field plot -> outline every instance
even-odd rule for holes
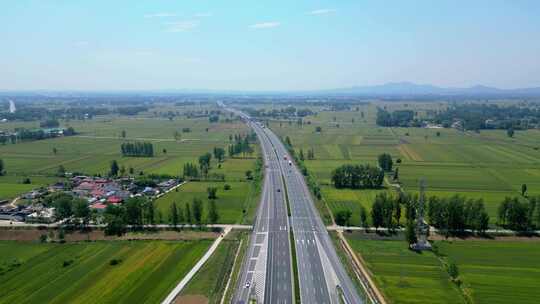
[[[192,204],[193,199],[197,198],[203,201],[203,221],[205,221],[208,202],[207,187],[218,187],[217,193],[216,206],[220,217],[218,223],[228,224],[241,223],[245,221],[250,221],[251,216],[254,212],[257,202],[255,198],[257,194],[251,184],[247,182],[189,182],[179,188],[178,192],[173,191],[159,199],[155,203],[158,210],[162,212],[165,222],[168,219],[172,203],[176,202],[178,208],[185,208],[186,203]],[[230,184],[231,190],[224,190],[224,184]],[[246,210],[245,215],[243,210]]]
[[[344,189],[338,189],[328,186],[321,187],[322,194],[333,214],[335,214],[341,210],[349,210],[353,213],[350,220],[352,226],[360,226],[360,209],[362,205],[366,210],[370,210],[373,202],[377,194],[386,191],[385,189],[375,190],[363,190],[363,191]],[[371,224],[371,217],[368,215],[368,223]]]
[[[56,182],[53,177],[61,164],[69,172],[79,172],[85,174],[107,174],[112,160],[117,160],[120,166],[128,169],[132,168],[135,174],[142,172],[146,174],[150,173],[176,175],[182,175],[183,165],[189,162],[196,164],[200,155],[213,151],[214,147],[227,148],[231,142],[230,137],[238,134],[245,135],[251,132],[244,123],[237,121],[210,123],[208,117],[192,118],[180,116],[172,120],[141,115],[135,117],[113,116],[97,117],[91,120],[62,122],[64,126],[71,126],[79,133],[74,136],[57,138],[13,144],[0,145],[0,151],[11,186],[1,183],[0,188],[0,199],[9,199],[32,188]],[[213,159],[210,173],[223,173],[227,181],[244,181],[246,171],[253,170],[258,151],[254,145],[255,154],[226,159],[221,170]],[[120,147],[122,142],[149,141],[154,145],[155,157],[122,157]],[[5,123],[2,128],[10,129],[23,125],[29,128],[36,128],[38,123]],[[19,182],[26,176],[30,176],[34,185],[23,185]],[[124,130],[127,137],[120,136]],[[32,176],[49,177],[40,179]],[[6,177],[0,177],[1,182]]]
[[[436,242],[437,246],[441,255],[458,265],[460,272],[460,277],[464,283],[464,287],[472,298],[474,303],[537,303],[540,296],[540,290],[537,285],[540,280],[540,242],[534,241],[456,241],[452,242]]]
[[[106,121],[95,119],[75,127],[79,134],[75,136],[28,142],[11,145],[0,146],[0,151],[5,162],[6,170],[9,174],[51,174],[55,173],[59,165],[63,165],[68,171],[76,171],[91,174],[106,174],[111,160],[115,159],[127,168],[132,167],[137,171],[156,173],[178,174],[185,162],[196,162],[198,157],[204,153],[211,152],[214,147],[226,148],[229,143],[229,135],[240,134],[245,134],[249,131],[245,125],[239,122],[210,124],[207,119],[190,119],[184,118],[171,121],[160,119],[117,119]],[[120,153],[120,143],[128,141],[149,141],[154,144],[155,158],[136,158],[122,157]],[[180,132],[183,128],[190,128],[190,133],[181,133],[179,140],[174,140],[174,131]],[[126,138],[121,138],[120,133],[126,131]],[[55,148],[57,153],[52,153]]]
[[[420,178],[426,181],[428,195],[450,196],[457,193],[470,198],[483,198],[490,217],[491,225],[495,224],[498,205],[507,196],[520,196],[521,184],[527,184],[529,195],[540,194],[540,153],[538,149],[540,138],[540,130],[516,131],[514,138],[507,137],[505,130],[483,130],[479,132],[462,132],[455,129],[405,128],[391,128],[379,127],[375,123],[376,106],[384,106],[394,109],[411,109],[418,112],[420,116],[427,111],[442,109],[447,106],[443,103],[392,103],[379,102],[367,105],[352,106],[350,111],[322,111],[315,115],[302,118],[306,123],[302,126],[284,121],[272,121],[269,126],[284,139],[288,135],[297,152],[302,149],[305,155],[310,148],[314,151],[315,159],[305,161],[306,165],[322,187],[323,197],[334,213],[343,209],[353,210],[352,223],[358,225],[358,205],[363,205],[369,209],[372,203],[368,201],[373,195],[373,190],[356,190],[334,189],[331,185],[331,174],[334,169],[344,164],[377,164],[377,155],[388,152],[394,158],[394,167],[399,167],[399,181],[404,191],[417,192]],[[323,130],[319,133],[315,131],[318,126]],[[313,110],[322,110],[313,106]],[[389,185],[385,191],[391,191]],[[402,163],[395,163],[398,158]]]
[[[451,281],[438,258],[431,252],[416,253],[407,249],[406,241],[370,240],[357,238],[353,235],[347,235],[349,243],[353,249],[360,254],[366,263],[376,283],[382,291],[389,303],[466,303],[459,290]]]
[[[191,268],[211,244],[211,240],[173,242],[159,241],[145,241],[127,242],[121,241],[84,243],[49,244],[14,242],[0,242],[0,303],[159,303]]]
[[[30,180],[30,184],[24,184],[22,180],[26,178],[25,176],[0,176],[0,199],[11,199],[17,196],[18,194],[26,192],[39,187],[54,183],[62,179],[54,177],[34,176],[27,176]]]

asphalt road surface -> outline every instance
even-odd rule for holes
[[[318,213],[302,175],[294,164],[285,147],[274,133],[259,123],[252,121],[250,117],[236,110],[231,110],[245,119],[249,126],[253,128],[260,139],[266,166],[266,174],[261,203],[259,208],[256,225],[244,264],[239,285],[234,303],[248,303],[247,300],[254,299],[253,294],[260,294],[260,287],[254,288],[253,284],[265,284],[263,296],[256,298],[258,303],[292,303],[291,263],[290,263],[289,236],[286,205],[284,201],[283,192],[287,193],[291,211],[290,220],[295,242],[301,303],[336,303],[359,304],[364,303],[340,261],[329,235]],[[264,279],[253,280],[252,272],[257,276],[256,260],[261,264],[264,259]],[[282,187],[284,180],[286,187]],[[266,250],[265,255],[260,254]]]
[[[251,300],[255,300],[259,303],[278,303],[289,304],[293,302],[293,288],[288,218],[282,177],[278,159],[272,148],[271,143],[260,127],[253,124],[253,128],[258,134],[263,152],[265,167],[265,176],[261,202],[259,207],[255,226],[251,236],[250,244],[243,264],[237,289],[233,303],[247,303]]]
[[[291,158],[285,147],[274,133],[265,128],[266,133],[270,139],[276,152],[280,156],[280,164],[286,185],[291,211],[291,223],[295,240],[300,288],[301,303],[339,303],[343,302],[351,304],[364,303],[340,261],[329,235],[320,217],[301,173],[293,163],[289,162]]]

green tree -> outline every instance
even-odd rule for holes
[[[133,228],[141,228],[143,223],[143,206],[145,203],[145,199],[141,198],[129,198],[124,204],[125,208],[127,225],[133,225]]]
[[[507,129],[507,136],[511,138],[514,136],[514,132],[515,133],[513,128],[511,127]]]
[[[146,222],[146,224],[153,225],[155,224],[155,206],[152,200],[147,200],[144,204],[144,215]]]
[[[522,184],[521,188],[521,192],[522,196],[526,196],[527,189],[527,185],[526,184]]]
[[[202,202],[200,199],[194,198],[193,201],[193,217],[195,221],[196,224],[199,225],[202,223],[202,219],[203,209]]]
[[[383,216],[384,218],[383,210],[383,206],[382,201],[376,199],[372,205],[371,214],[373,226],[377,229],[376,230],[380,227],[384,225],[384,223]]]
[[[207,219],[208,219],[209,224],[216,224],[219,218],[219,213],[218,213],[215,200],[211,199],[209,202]]]
[[[170,223],[173,227],[176,230],[179,223],[179,216],[178,209],[175,201],[173,203],[170,208],[171,208],[170,213]]]
[[[81,199],[76,199],[74,200],[73,201],[73,213],[74,217],[78,219],[81,229],[85,229],[89,223],[91,218],[91,212],[87,202],[85,200]]]
[[[378,161],[379,167],[388,172],[393,170],[392,169],[393,163],[391,155],[386,153],[385,153],[378,155]]]
[[[350,226],[350,221],[352,214],[353,213],[349,210],[341,210],[337,212],[335,219],[336,223],[340,226]]]
[[[57,170],[57,174],[55,174],[59,177],[64,177],[66,173],[66,171],[63,165],[59,165],[58,169]]]
[[[55,147],[53,147],[53,154],[56,155],[57,153],[57,148]]]
[[[288,147],[292,147],[292,143],[288,135],[287,137],[286,135],[285,142]]]
[[[396,199],[395,201],[394,199],[394,217],[395,221],[399,227],[400,224],[401,214],[401,206],[400,201]]]
[[[409,244],[413,244],[417,242],[417,238],[415,228],[414,222],[412,221],[407,221],[406,229],[405,233],[406,239]]]
[[[104,221],[106,225],[105,232],[106,235],[115,235],[120,236],[126,232],[126,227],[127,223],[126,218],[126,212],[124,207],[110,204],[106,208],[104,214]]]
[[[252,172],[251,170],[247,170],[245,173],[246,179],[248,180],[252,180],[253,178]]]
[[[208,187],[207,190],[208,195],[208,199],[215,200],[213,199],[217,199],[217,188],[215,187]]]
[[[189,202],[185,204],[185,214],[187,223],[191,224],[189,225],[193,224],[193,220],[191,212],[191,207]]]
[[[206,177],[210,168],[211,161],[212,155],[209,153],[205,153],[199,157],[199,166],[204,176]]]
[[[3,159],[0,159],[0,175],[1,177],[4,173],[4,163]]]
[[[366,208],[362,205],[360,205],[360,223],[361,227],[367,228],[368,226],[367,217],[367,213]]]
[[[215,147],[213,151],[214,157],[214,158],[218,160],[218,162],[222,163],[225,157],[225,151],[224,149],[219,147]]]
[[[457,264],[450,262],[447,269],[448,273],[452,279],[456,280],[458,278],[459,274],[459,270]]]
[[[112,176],[117,176],[119,171],[119,166],[116,160],[114,160],[111,162],[109,175]]]
[[[72,197],[68,195],[57,197],[59,198],[54,201],[55,211],[56,217],[61,220],[68,219],[73,215],[73,208],[72,203],[73,199]]]
[[[122,138],[126,138],[126,131],[124,130],[121,131],[121,136]]]

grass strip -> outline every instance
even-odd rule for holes
[[[294,297],[295,303],[300,304],[301,302],[300,293],[300,289],[298,275],[297,259],[296,255],[295,242],[294,235],[291,228],[290,233],[291,250],[292,262],[293,271],[294,287]]]

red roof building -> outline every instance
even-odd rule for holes
[[[117,204],[121,202],[122,202],[122,198],[121,198],[117,196],[112,196],[107,199],[107,202],[113,204]]]

